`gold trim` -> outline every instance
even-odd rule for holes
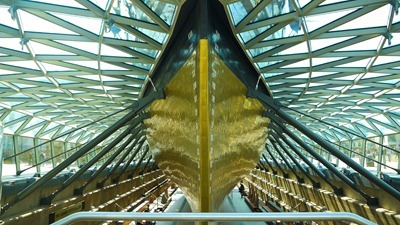
[[[200,153],[200,185],[201,207],[200,205],[201,212],[211,212],[210,195],[210,144],[209,111],[209,95],[208,97],[209,90],[208,59],[208,40],[204,39],[201,39],[199,45],[200,48],[199,53],[199,120],[199,125],[200,147],[199,145]]]

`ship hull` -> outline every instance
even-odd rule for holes
[[[207,39],[201,39],[193,52],[165,88],[165,99],[154,102],[149,108],[150,118],[145,121],[148,143],[158,165],[170,179],[180,187],[194,212],[216,212],[225,197],[239,181],[249,174],[256,166],[267,137],[268,118],[261,117],[264,109],[261,103],[254,99],[246,98],[247,88],[228,67],[213,49]]]

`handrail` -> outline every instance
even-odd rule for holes
[[[360,225],[376,225],[376,224],[354,213],[342,212],[292,212],[270,213],[213,213],[215,212],[207,213],[150,213],[146,212],[142,213],[128,212],[79,212],[70,215],[56,222],[52,223],[52,225],[69,225],[75,222],[82,221],[102,221],[106,220],[121,221],[121,220],[128,221],[139,221],[143,220],[160,221],[274,221],[278,220],[283,221],[331,221],[336,220],[354,222]]]

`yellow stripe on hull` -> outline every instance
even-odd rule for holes
[[[208,44],[208,40],[202,39],[199,44],[199,109],[199,128],[200,144],[199,148],[200,150],[200,172],[200,212],[211,212],[210,197],[210,133],[209,124],[210,126],[209,117],[209,76],[208,63],[209,59]]]
[[[207,40],[204,39],[166,87],[165,91],[166,99],[153,102],[149,109],[151,117],[146,120],[148,143],[158,165],[182,190],[190,205],[193,212],[216,212],[225,197],[236,184],[254,169],[267,138],[267,131],[268,119],[262,117],[263,107],[256,99],[246,99],[247,89],[211,49]]]

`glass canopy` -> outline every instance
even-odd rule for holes
[[[68,136],[58,140],[76,143],[85,143],[116,122],[121,117],[113,114],[126,109],[141,97],[156,65],[171,36],[183,0],[82,0],[70,1],[42,0],[1,0],[0,5],[0,118],[4,125],[4,134],[48,140],[70,131]],[[399,73],[400,59],[400,27],[397,1],[370,0],[366,1],[320,0],[219,0],[224,6],[233,31],[249,58],[257,69],[271,96],[280,101],[291,115],[327,139],[335,141],[351,140],[357,136],[367,138],[400,133],[400,77]],[[84,129],[74,129],[86,125]]]
[[[54,137],[47,135],[46,130],[54,128],[65,131],[90,123],[127,107],[140,98],[143,87],[169,38],[173,28],[180,2],[148,1],[131,1],[127,0],[109,1],[105,0],[61,1],[0,1],[0,8],[0,114],[0,120],[4,121],[6,134],[17,135],[48,139]],[[92,124],[80,135],[99,133],[115,122],[119,116]]]
[[[368,137],[399,133],[400,123],[400,102],[399,93],[400,77],[398,70],[400,59],[398,52],[400,40],[399,34],[398,1],[353,1],[331,0],[325,1],[295,0],[243,1],[222,1],[229,16],[233,30],[238,40],[260,73],[260,77],[269,88],[271,95],[285,106],[291,114],[316,132],[330,139],[337,141],[352,139],[354,133],[364,137]],[[349,132],[336,129],[331,125],[343,128]]]

